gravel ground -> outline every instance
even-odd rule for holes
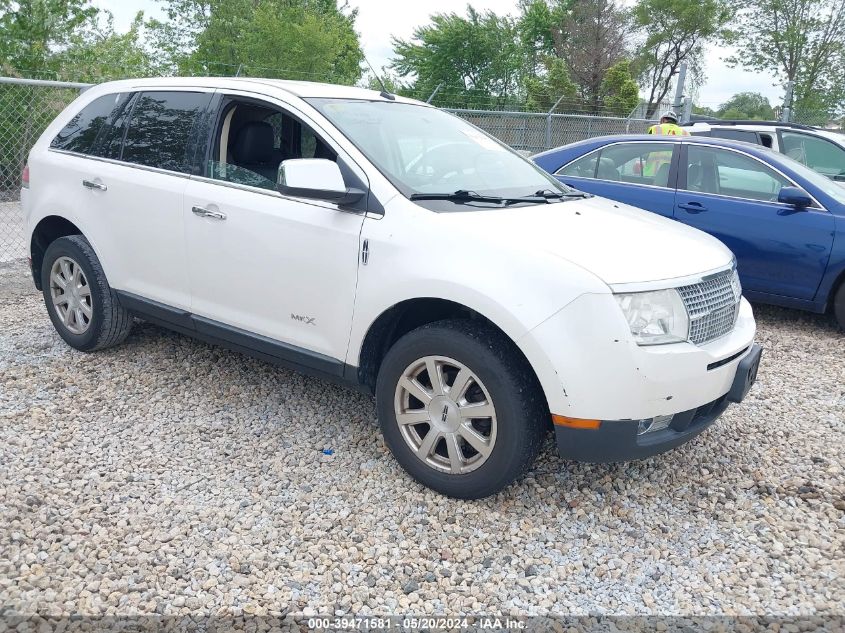
[[[693,614],[842,614],[845,603],[845,475],[842,452],[845,417],[845,341],[828,318],[761,306],[756,308],[765,360],[757,384],[743,405],[732,407],[717,425],[693,442],[666,455],[631,464],[594,466],[563,462],[553,454],[551,440],[531,475],[497,496],[480,502],[452,502],[413,483],[391,458],[376,429],[373,403],[364,396],[140,323],[122,347],[89,356],[70,349],[57,337],[22,265],[0,265],[0,594],[0,606],[22,614],[213,614],[314,613]]]

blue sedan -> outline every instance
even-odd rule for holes
[[[787,157],[760,146],[715,138],[635,135],[592,138],[533,156],[535,162],[562,182],[582,191],[630,204],[693,226],[718,238],[734,252],[745,294],[750,300],[819,312],[832,309],[840,325],[845,329],[845,188]]]

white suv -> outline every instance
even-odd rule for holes
[[[655,215],[569,189],[508,148],[464,121],[426,104],[363,89],[262,79],[170,78],[106,83],[86,91],[47,129],[30,153],[22,198],[30,232],[32,273],[57,331],[72,348],[91,352],[125,340],[134,316],[248,354],[356,386],[375,395],[379,420],[388,446],[405,469],[423,484],[454,497],[478,498],[500,491],[529,467],[552,426],[563,457],[594,461],[624,460],[656,454],[689,440],[710,425],[730,403],[741,400],[754,380],[760,356],[751,308],[742,297],[731,252],[708,235]]]
[[[689,123],[684,125],[692,135],[715,137],[748,142],[765,146],[786,155],[835,181],[845,184],[845,134],[798,124],[760,121],[724,121],[714,120]]]

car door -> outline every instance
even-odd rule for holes
[[[258,100],[242,93],[227,92],[221,101],[203,176],[191,179],[186,191],[184,211],[194,323],[199,331],[330,373],[338,373],[345,358],[353,312],[359,257],[359,242],[364,213],[341,209],[334,203],[280,195],[275,188],[275,175],[281,160],[313,157],[343,160],[347,175],[365,180],[365,175],[337,146],[304,115],[279,101]]]
[[[180,89],[138,91],[111,125],[100,134],[93,152],[100,160],[87,160],[78,186],[84,193],[87,212],[92,215],[93,239],[112,286],[126,295],[127,306],[135,297],[185,309],[190,305],[182,210],[184,192],[191,170],[190,154],[199,122],[214,92]]]
[[[827,265],[833,242],[834,219],[826,210],[815,206],[802,210],[777,202],[778,194],[783,186],[797,186],[782,173],[749,154],[733,149],[689,143],[684,145],[675,210],[676,220],[705,231],[723,241],[736,255],[741,282],[746,290],[807,300],[813,299]]]
[[[564,166],[554,174],[562,182],[580,190],[645,209],[671,218],[674,202],[678,143],[651,141],[633,141],[609,144]]]

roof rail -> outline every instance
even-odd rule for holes
[[[797,129],[815,130],[820,129],[815,127],[796,123],[775,121],[749,120],[733,120],[711,119],[698,119],[682,124],[682,126],[690,126],[699,123],[704,123],[712,125],[722,125],[726,126],[743,125],[752,125],[785,127]]]

